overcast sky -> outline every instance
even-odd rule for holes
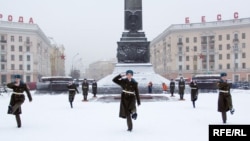
[[[74,60],[76,65],[81,65],[81,67],[87,67],[89,63],[90,63],[100,60],[116,58],[117,41],[119,41],[123,31],[124,31],[124,0],[0,0],[1,6],[0,12],[3,16],[2,20],[7,21],[8,14],[13,16],[13,21],[18,21],[18,16],[24,16],[24,22],[28,22],[29,18],[32,17],[34,22],[39,25],[39,26],[48,37],[53,37],[57,44],[62,44],[65,46],[66,64],[66,70],[68,74]],[[172,24],[181,24],[185,23],[185,17],[189,17],[191,23],[196,23],[201,21],[201,16],[206,16],[206,21],[216,21],[217,14],[222,14],[222,20],[234,19],[233,18],[234,11],[239,13],[239,18],[248,18],[250,13],[249,4],[250,6],[250,0],[142,0],[143,6],[143,29],[149,41],[153,39]],[[75,57],[73,57],[78,53],[80,54]],[[81,59],[83,60],[81,62],[77,61]]]

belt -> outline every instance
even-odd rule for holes
[[[230,91],[220,90],[219,91],[219,92],[226,93],[228,93]]]
[[[75,91],[75,89],[69,89],[69,91]]]
[[[22,95],[24,93],[13,92],[13,94]]]
[[[134,96],[135,93],[130,91],[122,90],[125,94],[133,94]]]
[[[190,88],[193,89],[198,89],[196,88]]]

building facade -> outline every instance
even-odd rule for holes
[[[37,24],[18,22],[4,21],[0,21],[0,52],[1,58],[0,63],[0,68],[1,72],[0,77],[0,84],[8,82],[13,81],[13,76],[16,74],[20,74],[25,82],[37,82],[41,76],[48,76],[52,75],[51,60],[51,55],[50,53],[53,48],[48,38],[39,27]],[[63,69],[65,68],[60,68]]]
[[[181,75],[182,76],[189,78],[196,74],[213,74],[223,72],[228,72],[228,78],[234,82],[241,81],[250,81],[250,18],[245,18],[243,19],[237,19],[220,21],[199,23],[177,24],[169,27],[161,34],[151,41],[150,48],[151,63],[153,64],[156,72],[167,78],[175,78]]]

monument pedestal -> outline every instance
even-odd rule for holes
[[[138,83],[139,93],[142,94],[146,94],[148,93],[148,89],[147,86],[150,81],[153,83],[152,94],[161,94],[162,92],[162,83],[165,82],[168,86],[170,82],[168,79],[167,79],[158,74],[155,73],[153,67],[151,63],[117,63],[112,74],[109,75],[98,81],[98,94],[120,94],[122,89],[121,88],[121,87],[113,82],[112,79],[116,76],[122,73],[125,73],[128,69],[133,70],[134,74],[133,77]]]

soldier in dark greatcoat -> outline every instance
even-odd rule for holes
[[[95,97],[96,97],[97,91],[97,82],[94,80],[92,84],[92,92],[94,96]]]
[[[217,84],[219,90],[218,103],[218,112],[221,112],[222,113],[222,117],[223,123],[226,123],[227,117],[226,112],[230,111],[231,113],[232,114],[233,114],[235,110],[234,110],[232,102],[232,99],[230,91],[230,85],[231,84],[227,83],[227,74],[225,73],[221,73],[221,78],[219,82]]]
[[[180,98],[180,100],[184,100],[184,96],[185,86],[185,82],[183,78],[184,77],[180,77],[179,84],[178,82],[178,87]]]
[[[15,75],[15,81],[7,84],[7,87],[11,89],[13,89],[13,93],[12,93],[8,109],[8,114],[12,114],[15,115],[16,120],[17,124],[17,127],[20,128],[21,126],[21,121],[20,114],[22,113],[21,106],[24,103],[25,99],[25,95],[22,93],[25,91],[27,95],[30,102],[32,101],[32,97],[29,90],[28,86],[22,81],[21,80],[21,76],[19,75]]]
[[[194,109],[195,107],[195,102],[198,98],[198,91],[199,89],[196,81],[194,80],[192,80],[189,85],[191,89],[191,99],[193,106]]]
[[[132,78],[133,76],[133,71],[131,70],[127,70],[126,73],[126,78],[123,78],[125,75],[120,74],[113,78],[113,82],[121,86],[122,90],[121,97],[120,106],[119,117],[122,118],[126,118],[127,120],[128,131],[132,131],[133,127],[132,121],[131,117],[132,118],[135,120],[137,118],[136,101],[137,99],[137,103],[138,107],[141,103],[140,104],[140,100],[138,87],[138,83]]]
[[[170,84],[169,83],[170,89],[171,97],[174,97],[175,85],[175,83],[173,79],[171,79]]]
[[[89,88],[89,83],[88,83],[86,78],[85,78],[82,84],[83,100],[81,101],[87,101],[87,99]]]
[[[75,96],[76,92],[79,93],[79,92],[75,83],[71,82],[70,81],[67,87],[69,91],[69,96],[68,96],[71,108],[73,108],[73,103]]]

